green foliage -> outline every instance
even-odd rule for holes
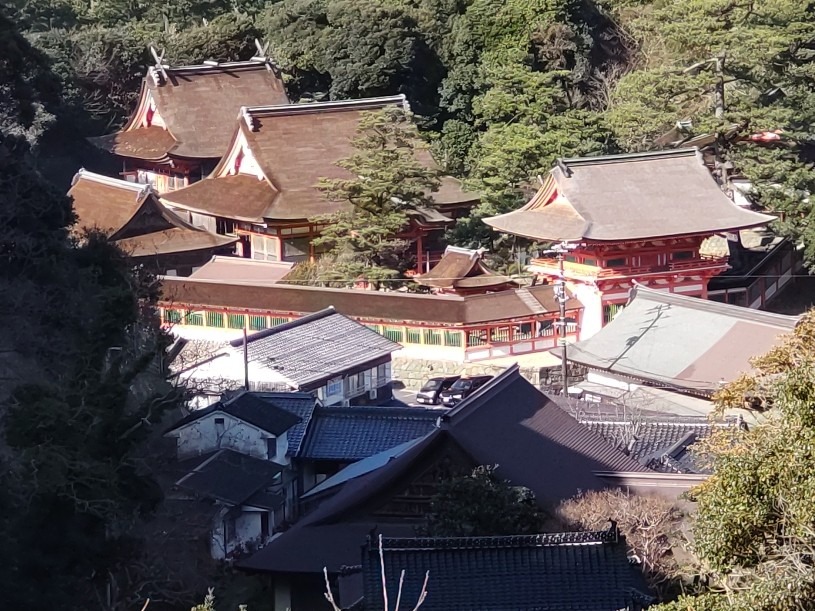
[[[431,502],[431,512],[427,517],[426,529],[428,536],[443,537],[496,536],[503,535],[528,534],[543,532],[547,515],[540,510],[531,491],[525,488],[511,486],[497,475],[493,467],[483,466],[477,468],[469,475],[450,479],[442,483]]]
[[[734,437],[733,432],[718,432],[704,443],[704,453],[711,458],[713,475],[693,492],[698,508],[694,529],[693,549],[702,563],[702,571],[714,582],[724,586],[733,594],[684,599],[663,609],[772,609],[779,610],[811,608],[815,605],[815,574],[811,562],[815,541],[815,507],[811,501],[815,492],[815,353],[815,313],[810,312],[786,343],[753,362],[757,373],[736,381],[722,391],[716,399],[724,406],[742,405],[745,396],[758,396],[774,407],[767,420]]]
[[[418,154],[421,145],[409,115],[400,109],[387,108],[377,112],[365,114],[360,122],[354,144],[357,153],[337,164],[349,172],[351,178],[321,179],[320,186],[330,200],[345,204],[345,209],[334,214],[312,219],[323,226],[321,237],[314,241],[316,247],[326,247],[337,263],[321,281],[350,283],[357,279],[365,279],[378,287],[382,281],[397,278],[411,266],[408,242],[398,237],[408,226],[411,215],[421,214],[422,207],[428,206],[430,193],[438,187],[437,172],[420,163]]]

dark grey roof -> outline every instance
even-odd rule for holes
[[[563,533],[504,537],[383,539],[383,557],[390,601],[396,597],[401,571],[405,571],[402,599],[409,607],[415,604],[428,571],[427,597],[421,608],[427,611],[536,611],[543,610],[598,611],[616,611],[641,608],[653,600],[642,592],[642,580],[628,560],[624,541],[613,532]],[[366,609],[381,609],[382,598],[381,567],[377,540],[370,540],[363,550],[363,573]]]
[[[704,418],[685,418],[665,421],[648,421],[600,420],[588,419],[580,421],[587,427],[603,436],[608,441],[651,469],[662,472],[701,473],[707,472],[706,468],[695,459],[689,447],[709,436],[717,429],[732,426],[728,423],[713,423]]]
[[[440,415],[439,410],[410,407],[318,407],[315,411],[298,456],[305,459],[353,462],[366,458],[425,435],[433,429]]]
[[[601,156],[560,160],[534,197],[522,208],[505,214],[484,219],[485,223],[499,231],[540,240],[589,240],[606,241],[644,239],[670,236],[707,234],[767,224],[775,218],[739,207],[724,194],[714,180],[696,148],[622,155]]]
[[[229,399],[226,399],[200,410],[195,410],[168,429],[166,433],[176,430],[213,413],[219,411],[226,413],[247,423],[258,427],[274,436],[278,436],[290,430],[301,422],[301,417],[292,412],[304,409],[306,404],[310,404],[313,410],[315,398],[308,393],[264,393],[243,392]]]
[[[303,438],[316,406],[316,401],[311,393],[289,392],[280,393],[264,392],[255,392],[256,397],[269,401],[299,417],[300,421],[287,431],[288,450],[287,455],[295,457],[301,446]]]
[[[393,455],[383,454],[371,468],[360,469],[348,480],[332,489],[334,493],[295,525],[241,564],[246,569],[275,572],[320,572],[324,566],[334,573],[344,564],[355,564],[354,535],[377,522],[364,519],[365,512],[393,491],[394,487],[407,484],[444,450],[456,450],[472,460],[472,465],[498,465],[499,474],[514,484],[530,488],[542,504],[570,498],[579,491],[605,488],[607,484],[594,474],[605,471],[648,473],[648,469],[572,418],[521,376],[515,364],[442,416],[441,425]],[[394,527],[406,528],[405,523],[382,525],[382,533]],[[353,464],[346,469],[357,469]]]
[[[272,484],[277,476],[283,471],[283,467],[277,463],[252,457],[227,449],[222,449],[204,461],[191,472],[179,480],[175,485],[193,492],[201,497],[217,500],[232,505],[240,505]],[[264,494],[263,501],[269,501]]]
[[[798,317],[786,316],[636,286],[631,292],[629,304],[606,326],[594,335],[570,346],[567,352],[568,359],[589,367],[701,394],[712,394],[725,382],[734,380],[741,372],[748,373],[752,370],[749,360],[753,357],[765,353],[779,342],[782,335],[792,332],[798,321]]]
[[[354,368],[387,356],[400,349],[400,345],[389,340],[363,325],[337,312],[331,307],[298,319],[252,335],[248,337],[248,358],[274,369],[300,387],[332,377]],[[231,342],[232,348],[242,350],[243,340],[239,339]]]

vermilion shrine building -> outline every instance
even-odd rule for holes
[[[697,148],[668,151],[560,160],[550,172],[533,198],[521,209],[484,220],[493,229],[540,242],[569,242],[577,247],[564,257],[564,275],[568,287],[584,305],[581,332],[583,338],[592,335],[608,322],[626,302],[634,281],[651,288],[707,299],[709,280],[728,269],[728,256],[706,256],[700,253],[701,242],[718,233],[731,235],[741,229],[765,225],[774,218],[736,205],[721,190],[705,166]],[[535,258],[528,269],[544,281],[553,282],[560,277],[559,262],[554,258]]]
[[[166,193],[163,200],[180,213],[187,214],[192,222],[218,232],[240,237],[239,254],[254,259],[272,261],[300,261],[313,258],[316,254],[311,242],[321,229],[312,221],[316,217],[349,209],[350,203],[329,200],[317,186],[320,179],[352,178],[351,174],[336,163],[354,154],[353,140],[363,113],[390,107],[407,108],[404,95],[349,101],[246,107],[230,121],[232,136],[224,147],[222,159],[207,178],[182,189]],[[440,188],[431,194],[432,207],[420,209],[411,217],[410,228],[401,236],[415,244],[416,269],[423,271],[429,262],[439,259],[443,251],[441,240],[445,228],[478,201],[478,195],[465,192],[457,179],[443,176]],[[417,159],[430,167],[435,164],[425,149],[417,149]]]
[[[201,65],[177,67],[159,65],[149,68],[142,83],[138,105],[125,126],[115,134],[89,139],[93,144],[116,155],[123,161],[122,176],[129,181],[150,184],[161,193],[184,187],[206,176],[226,151],[234,129],[234,122],[242,106],[288,104],[288,99],[280,75],[270,62],[257,58],[253,61],[224,63],[208,62]]]

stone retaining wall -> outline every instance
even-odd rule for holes
[[[397,357],[392,360],[392,368],[393,378],[397,385],[401,384],[405,388],[418,390],[428,378],[452,375],[496,375],[504,371],[505,367],[496,365],[427,359],[413,359]],[[520,372],[528,381],[537,387],[561,386],[561,372],[560,367],[521,367]],[[583,369],[572,365],[569,372],[570,378],[574,379],[584,373]]]

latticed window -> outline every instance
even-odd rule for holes
[[[490,340],[494,343],[505,343],[510,341],[510,331],[509,327],[498,327],[492,329]]]
[[[417,344],[421,343],[421,336],[419,330],[415,329],[407,329],[406,334],[406,343],[412,343]]]
[[[365,326],[374,331],[378,333],[380,333],[380,331],[381,327],[379,325],[371,324],[366,324]]]
[[[163,321],[166,323],[180,323],[182,319],[182,314],[180,311],[172,309],[163,309]]]
[[[209,327],[217,327],[221,328],[224,327],[224,317],[223,313],[219,312],[212,312],[210,311],[206,313],[206,325]]]
[[[461,332],[457,331],[444,331],[444,345],[452,347],[461,347],[462,343],[462,336]]]
[[[467,347],[484,345],[486,342],[486,334],[484,329],[469,331],[467,337]]]
[[[234,329],[243,329],[246,323],[245,320],[245,316],[240,314],[229,314],[227,317],[227,323],[229,328]]]
[[[403,341],[403,336],[404,334],[402,329],[394,328],[383,327],[382,335],[388,339],[395,342],[400,343]]]
[[[289,319],[284,317],[271,317],[270,322],[271,327],[274,327],[289,322]]]
[[[603,320],[604,324],[608,324],[624,307],[623,302],[618,304],[608,304],[604,305],[603,312]]]
[[[425,329],[423,333],[424,337],[424,344],[429,345],[442,345],[442,337],[441,333],[437,330],[433,329]]]
[[[253,330],[263,330],[268,328],[267,321],[265,316],[255,315],[249,315],[248,319],[249,323],[249,328]]]
[[[186,324],[190,325],[199,326],[204,326],[204,314],[201,312],[188,311],[186,315]]]

